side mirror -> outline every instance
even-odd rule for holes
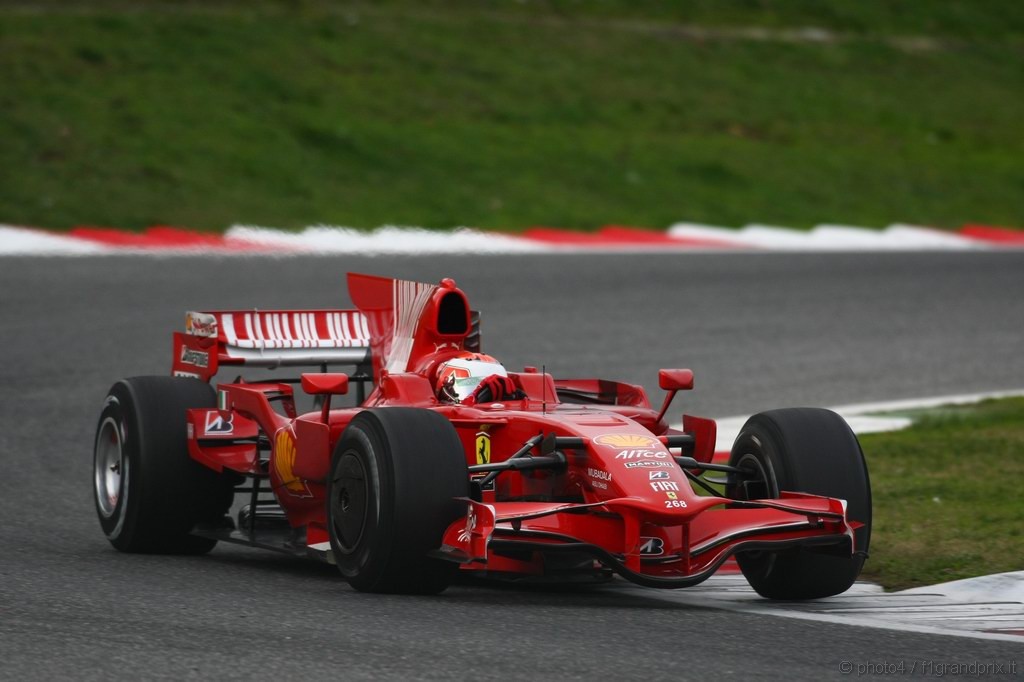
[[[692,370],[686,369],[661,369],[659,372],[659,385],[662,390],[670,391],[687,390],[692,390],[694,383],[694,376]]]
[[[304,392],[310,395],[342,395],[348,393],[349,376],[342,373],[308,373],[301,375],[301,386]]]
[[[681,390],[692,390],[694,378],[692,370],[686,369],[661,369],[659,372],[659,384],[660,388],[668,392],[662,407],[656,420],[660,422],[667,412],[669,407],[677,392]]]

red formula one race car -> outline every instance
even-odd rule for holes
[[[740,431],[727,464],[712,462],[717,429],[713,420],[683,415],[681,431],[669,427],[665,416],[676,392],[693,388],[692,371],[661,369],[658,382],[668,394],[657,411],[640,386],[599,379],[556,379],[532,368],[510,373],[480,349],[479,316],[449,278],[434,285],[350,273],[347,281],[356,310],[187,312],[185,332],[173,335],[173,375],[120,380],[111,389],[99,419],[94,456],[94,492],[99,521],[110,542],[121,551],[203,553],[222,540],[335,563],[355,589],[376,592],[437,593],[461,571],[494,578],[543,581],[603,581],[617,574],[639,585],[664,588],[690,587],[708,578],[732,555],[755,590],[769,599],[807,599],[842,593],[857,579],[868,549],[871,515],[869,481],[861,449],[849,426],[832,411],[804,408],[770,411],[753,416]],[[299,376],[208,383],[218,372],[300,366],[315,369]],[[314,399],[311,412],[297,415],[294,385]],[[337,398],[355,387],[355,406],[339,407]],[[327,371],[338,364],[351,369],[348,373]]]

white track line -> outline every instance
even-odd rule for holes
[[[985,576],[948,582],[942,584],[909,589],[898,593],[902,595],[921,594],[932,594],[937,593],[962,602],[973,603],[990,601],[995,595],[1002,600],[1024,602],[1024,571],[1018,571]]]
[[[845,415],[859,415],[875,413],[894,412],[908,410],[926,409],[946,405],[961,405],[972,404],[991,399],[998,399],[1024,396],[1024,389],[1010,389],[1006,390],[930,397],[879,402],[862,403],[830,408],[839,413]]]
[[[775,602],[761,598],[750,588],[742,575],[716,575],[698,586],[680,590],[652,590],[624,583],[614,589],[678,604],[818,622],[876,628],[895,631],[1011,642],[1024,645],[1024,637],[986,630],[1024,628],[1024,603],[1010,601],[966,603],[938,592],[943,586],[888,593],[869,583],[857,583],[846,593],[825,599],[802,602]],[[1017,575],[1024,580],[1024,572],[1004,575]]]

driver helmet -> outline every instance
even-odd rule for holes
[[[508,376],[504,367],[493,357],[485,354],[472,352],[463,352],[439,365],[437,374],[436,391],[439,400],[446,402],[460,403],[466,398],[471,395],[483,379],[493,375]]]

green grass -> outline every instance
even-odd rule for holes
[[[1024,405],[1021,398],[984,402],[973,406],[944,409],[934,415],[921,417],[911,428],[898,432],[864,435],[860,439],[867,458],[873,494],[873,530],[870,553],[863,576],[893,590],[1006,571],[1024,570]]]
[[[42,0],[7,4],[0,10],[0,222],[64,228],[83,223],[138,228],[157,223],[218,230],[238,221],[288,227],[325,223],[367,227],[390,224],[518,229],[537,224],[588,229],[607,223],[664,226],[681,219],[730,225],[758,221],[802,227],[826,221],[877,226],[899,221],[954,227],[969,221],[1020,226],[1024,207],[1024,4],[1016,2],[877,2],[733,0],[729,2],[635,3],[620,1],[327,3],[323,2],[140,2]],[[749,27],[782,30],[809,26],[831,30],[825,42],[750,39]]]

